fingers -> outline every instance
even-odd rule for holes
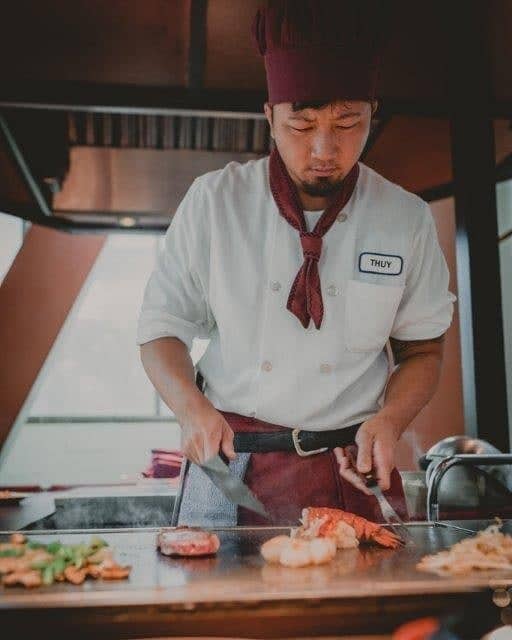
[[[382,491],[387,491],[390,487],[390,475],[391,471],[394,466],[393,456],[392,452],[388,452],[382,448],[383,447],[376,443],[374,454],[375,466],[377,474],[378,484]]]
[[[344,448],[341,447],[337,447],[333,449],[333,452],[339,465],[344,464],[346,460],[346,458]]]
[[[205,434],[203,441],[203,453],[202,462],[209,460],[218,454],[220,449],[221,441],[221,434],[218,433],[214,434]]]
[[[371,491],[366,486],[364,482],[355,469],[355,462],[350,448],[343,448],[339,447],[334,450],[335,456],[339,466],[339,472],[341,477],[352,484],[355,487],[367,495],[371,495]]]
[[[366,495],[372,495],[372,493],[365,484],[364,482],[355,470],[351,467],[347,468],[342,468],[340,465],[340,476],[350,483],[356,488],[363,492]]]
[[[201,464],[203,461],[203,445],[202,438],[199,437],[199,434],[195,434],[191,437],[186,437],[182,432],[182,437],[181,448],[186,458],[192,462],[196,464]]]
[[[228,459],[233,460],[236,458],[236,454],[233,445],[234,435],[233,431],[226,422],[223,432],[221,444],[221,449]]]
[[[182,449],[185,456],[192,462],[199,465],[212,458],[222,452],[228,460],[232,460],[236,458],[233,444],[234,433],[228,424],[220,414],[213,419],[210,424],[203,422],[203,426],[199,428],[195,425],[190,425],[182,428]]]
[[[357,461],[357,470],[361,473],[369,473],[372,469],[372,458],[373,436],[365,431],[361,429],[356,436],[356,442],[358,446]]]

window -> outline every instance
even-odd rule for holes
[[[100,254],[53,350],[30,411],[31,416],[97,417],[152,416],[156,414],[156,399],[155,392],[139,361],[135,338],[136,322],[145,284],[153,265],[157,240],[154,236],[111,235]]]
[[[505,356],[506,368],[507,398],[510,435],[512,439],[512,289],[510,285],[512,277],[512,179],[498,184],[496,190],[497,200],[499,244],[500,251],[501,273],[502,304]]]
[[[107,240],[40,374],[29,400],[28,419],[14,434],[0,469],[0,485],[35,485],[39,486],[93,484],[141,480],[141,473],[149,466],[152,448],[177,449],[180,445],[180,430],[172,414],[159,397],[143,370],[136,341],[136,325],[145,286],[153,267],[160,237],[155,235],[111,235]],[[208,341],[202,340],[193,345],[192,359],[196,362],[206,347]]]
[[[1,284],[12,264],[23,242],[24,230],[24,221],[18,218],[0,212],[0,284]]]
[[[145,285],[153,268],[158,242],[158,236],[130,235],[114,235],[109,237],[56,344],[30,411],[31,416],[55,416],[75,418],[145,418],[171,415],[149,381],[140,362],[138,348],[135,343],[136,325]],[[193,355],[196,360],[200,345],[197,345]]]

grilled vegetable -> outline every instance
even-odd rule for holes
[[[9,548],[1,550],[0,551],[0,558],[3,557],[18,557],[23,555],[24,551],[23,547],[11,547],[13,548]]]
[[[82,543],[70,545],[66,545],[57,540],[46,545],[36,541],[27,541],[22,534],[12,534],[10,543],[0,543],[0,574],[3,574],[2,583],[6,586],[16,585],[20,584],[27,587],[50,585],[57,581],[65,580],[77,585],[82,584],[88,576],[94,579],[101,578],[107,580],[124,579],[129,577],[131,567],[122,567],[115,562],[112,551],[105,540],[94,536],[88,544]]]

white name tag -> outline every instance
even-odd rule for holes
[[[403,267],[403,261],[402,257],[393,255],[374,253],[365,253],[360,253],[359,260],[359,271],[365,273],[370,273],[395,276],[401,274]]]

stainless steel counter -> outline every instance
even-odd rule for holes
[[[512,586],[512,572],[507,575],[488,572],[469,577],[445,578],[416,571],[415,565],[423,555],[441,550],[471,534],[459,527],[482,528],[486,523],[478,521],[428,525],[422,523],[409,525],[414,545],[394,551],[370,547],[341,551],[331,564],[317,567],[292,569],[265,564],[258,551],[263,541],[287,529],[242,528],[218,530],[222,545],[216,558],[174,559],[162,556],[155,549],[156,530],[109,531],[100,533],[116,550],[119,561],[134,567],[129,581],[116,583],[88,582],[80,588],[62,583],[32,592],[17,588],[0,591],[0,612],[9,612],[10,621],[29,612],[32,620],[52,618],[52,625],[65,623],[67,632],[96,620],[95,633],[101,635],[98,623],[105,629],[121,628],[128,619],[138,626],[138,638],[154,632],[169,634],[169,624],[175,630],[213,635],[239,634],[254,638],[257,631],[268,637],[275,635],[275,629],[267,625],[278,615],[290,623],[285,627],[278,625],[281,634],[291,634],[300,620],[310,633],[353,632],[382,632],[410,617],[448,611],[461,606],[476,592],[490,600],[489,587]],[[93,532],[39,533],[30,538],[47,542],[58,539],[66,543],[86,540]],[[218,620],[226,627],[222,634],[216,630],[204,633],[209,621]],[[247,620],[254,620],[249,629],[244,626]]]

